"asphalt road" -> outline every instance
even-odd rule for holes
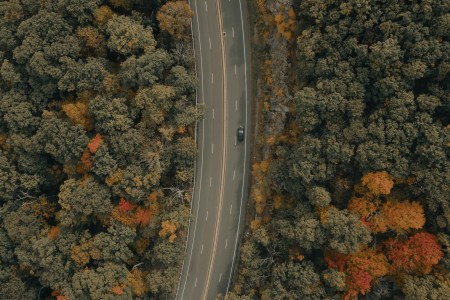
[[[246,199],[248,194],[249,152],[249,141],[247,132],[250,125],[251,108],[249,90],[249,52],[248,33],[245,16],[245,0],[191,0],[190,4],[194,13],[193,22],[193,31],[197,73],[199,81],[197,93],[198,102],[205,104],[205,119],[198,124],[197,142],[199,154],[197,162],[192,211],[185,258],[176,298],[189,300],[214,299],[220,294],[225,294],[230,287],[233,270],[236,266],[239,238],[242,233]],[[245,141],[237,142],[236,131],[239,126],[244,126],[246,130]]]

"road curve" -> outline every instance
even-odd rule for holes
[[[239,126],[244,126],[249,133],[251,112],[249,78],[249,48],[245,0],[191,0],[190,4],[194,14],[192,25],[198,82],[197,101],[205,106],[205,117],[198,125],[197,137],[198,153],[191,218],[184,262],[177,291],[176,298],[181,300],[214,299],[220,294],[224,294],[229,290],[237,257],[239,238],[242,232],[248,188],[249,140],[246,133],[244,142],[237,141],[236,131]]]

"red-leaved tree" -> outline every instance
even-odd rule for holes
[[[409,240],[403,242],[394,240],[390,240],[386,242],[388,257],[392,262],[393,271],[397,273],[400,272],[405,272],[419,274],[426,274],[430,273],[434,265],[436,265],[443,256],[443,252],[438,242],[437,237],[432,234],[425,232],[421,232],[410,237]]]

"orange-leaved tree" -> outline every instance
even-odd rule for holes
[[[366,223],[369,218],[377,211],[377,207],[376,206],[371,199],[369,199],[366,197],[353,197],[350,201],[347,208],[351,211],[356,213],[361,216],[363,222],[367,225]]]
[[[336,269],[346,274],[347,291],[345,297],[349,299],[355,297],[359,294],[365,294],[371,289],[371,283],[384,276],[389,273],[389,264],[385,255],[381,252],[374,249],[366,248],[352,254],[345,255],[335,251],[328,251],[325,255],[325,260],[329,268]]]
[[[96,153],[96,152],[101,145],[103,141],[103,139],[102,137],[98,132],[89,142],[87,146],[89,150],[92,154]]]
[[[424,211],[422,207],[418,202],[402,201],[398,201],[391,196],[386,203],[381,196],[385,196],[390,194],[395,182],[386,171],[381,172],[369,173],[363,176],[361,180],[361,184],[355,186],[355,192],[353,197],[350,201],[348,205],[349,210],[356,213],[361,217],[361,221],[375,233],[383,233],[390,229],[400,233],[411,229],[421,229],[425,223]]]
[[[425,223],[424,211],[422,207],[419,203],[415,202],[411,202],[407,201],[401,202],[388,201],[382,205],[381,212],[381,216],[384,220],[387,227],[398,232],[402,232],[411,229],[419,229],[423,227]]]
[[[64,103],[62,106],[62,109],[72,123],[81,125],[87,130],[92,130],[93,126],[89,116],[89,103],[84,100],[80,100],[80,101]]]
[[[346,283],[348,288],[347,292],[344,296],[344,299],[351,299],[355,298],[359,294],[365,294],[369,291],[371,286],[372,278],[368,272],[361,270],[356,270],[349,273],[349,276],[346,277]]]
[[[153,214],[153,213],[152,209],[149,208],[145,209],[141,207],[138,207],[136,211],[135,220],[136,224],[140,224],[142,226],[148,225]]]
[[[176,238],[176,233],[177,227],[175,223],[173,223],[169,220],[166,220],[162,222],[161,226],[162,228],[159,232],[159,236],[162,237],[169,235],[169,242],[172,243],[173,243]]]
[[[361,221],[375,233],[384,233],[388,228],[397,232],[403,232],[412,229],[421,229],[425,223],[424,211],[421,205],[417,202],[404,201],[400,202],[392,200],[377,205],[365,197],[361,198],[355,197],[349,202],[348,209],[360,215],[361,217]]]
[[[147,290],[147,288],[145,282],[145,278],[144,273],[137,268],[133,268],[127,275],[127,285],[131,287],[133,294],[139,297],[144,295],[144,294]]]
[[[361,184],[369,189],[369,193],[375,196],[391,194],[390,193],[394,185],[394,182],[391,176],[385,171],[380,172],[368,173],[361,178]]]

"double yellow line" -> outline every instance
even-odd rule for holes
[[[227,151],[226,137],[227,131],[227,104],[226,82],[225,59],[224,45],[223,34],[223,22],[221,13],[221,9],[220,0],[216,0],[217,4],[217,11],[219,22],[220,37],[221,45],[222,59],[223,81],[222,91],[223,95],[223,150],[222,169],[220,190],[219,199],[219,203],[215,228],[213,246],[210,257],[210,261],[208,266],[207,277],[206,283],[202,295],[202,299],[206,300],[208,290],[210,282],[213,263],[214,263],[220,225],[222,206],[223,202],[224,188],[225,175]]]

